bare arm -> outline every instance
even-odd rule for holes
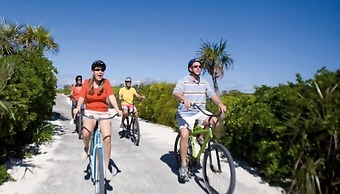
[[[145,96],[141,95],[137,93],[135,93],[135,96],[139,98],[140,99],[145,99]]]
[[[77,104],[77,106],[73,111],[74,115],[76,115],[79,111],[80,113],[80,109],[82,105],[84,102],[84,98],[83,97],[79,97]]]
[[[121,114],[121,112],[118,106],[118,104],[115,96],[114,95],[110,95],[109,98],[110,101],[116,111],[120,116]]]
[[[211,99],[219,108],[222,113],[225,113],[227,110],[226,106],[223,104],[219,97],[215,94],[215,95],[212,96]]]
[[[177,93],[173,93],[173,95],[177,100],[182,101],[183,101],[184,105],[188,108],[190,108],[190,103],[191,103],[189,99],[185,98],[182,94],[183,93],[178,92]]]

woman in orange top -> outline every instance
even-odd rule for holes
[[[109,80],[103,78],[104,73],[106,66],[104,62],[100,60],[96,60],[98,61],[94,61],[91,67],[92,73],[92,78],[85,80],[83,84],[77,106],[74,110],[74,115],[80,111],[79,108],[83,103],[86,99],[86,104],[85,115],[93,115],[96,117],[109,117],[108,106],[106,101],[107,97],[119,115],[123,114],[119,108],[110,83]],[[106,179],[111,180],[113,176],[109,169],[109,164],[111,149],[111,120],[101,120],[99,123],[103,139],[103,143],[105,155],[106,173]],[[83,128],[83,137],[84,149],[82,152],[82,159],[86,160],[89,147],[89,143],[91,134],[95,128],[96,120],[84,117]]]
[[[80,94],[80,93],[82,86],[82,77],[81,75],[77,75],[75,78],[76,84],[72,86],[70,95],[68,96],[70,97],[72,101],[71,112],[72,118],[70,122],[70,124],[74,124],[74,119],[73,108],[74,110],[77,106],[77,104]]]

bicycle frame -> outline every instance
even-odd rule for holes
[[[133,117],[136,117],[135,113],[136,113],[135,109],[134,108],[134,104],[133,107],[128,109],[128,114],[125,119],[127,123],[127,128],[131,128],[132,120]]]
[[[200,159],[201,156],[205,150],[207,145],[211,138],[213,138],[212,129],[210,126],[208,129],[204,129],[201,127],[197,126],[195,127],[197,128],[192,131],[190,131],[189,138],[191,144],[193,149],[192,150],[193,154],[192,152],[193,157],[197,160]],[[196,153],[195,144],[195,138],[193,138],[197,135],[199,135],[204,133],[205,137],[204,141],[201,147],[198,152],[199,153]],[[199,128],[201,129],[196,129]]]

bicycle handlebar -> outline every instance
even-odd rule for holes
[[[131,103],[122,98],[122,99],[119,100],[122,101],[123,101],[131,105],[134,105],[133,101],[132,103]],[[146,97],[142,98],[140,99],[142,100],[146,99],[144,98]]]
[[[133,101],[132,103],[131,103],[124,99],[120,99],[120,101],[123,101],[129,104],[130,105],[134,105]]]
[[[220,110],[219,114],[215,115],[216,114],[208,114],[203,110],[195,103],[190,103],[190,107],[191,106],[198,109],[199,110],[204,114],[207,116],[213,117],[217,117],[221,116],[222,112]]]

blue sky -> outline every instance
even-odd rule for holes
[[[134,84],[141,82],[162,81],[173,83],[187,74],[187,64],[190,59],[196,56],[202,41],[218,42],[222,39],[227,41],[227,47],[226,51],[234,60],[234,68],[224,73],[225,77],[218,81],[220,90],[230,90],[235,89],[245,92],[253,92],[255,85],[276,86],[281,83],[285,84],[289,81],[294,82],[296,73],[300,73],[303,79],[310,79],[323,66],[332,71],[340,69],[340,0],[334,0],[155,0],[89,0],[73,1],[61,0],[56,1],[36,0],[29,1],[7,0],[1,0],[0,16],[10,21],[35,26],[40,25],[50,30],[55,41],[60,47],[60,52],[56,55],[47,54],[49,58],[58,70],[58,87],[74,83],[74,77],[78,74],[82,74],[85,78],[91,76],[91,63],[98,58],[102,60],[108,65],[105,75],[114,86],[123,83],[124,77],[131,76]],[[211,82],[209,74],[202,76]]]

